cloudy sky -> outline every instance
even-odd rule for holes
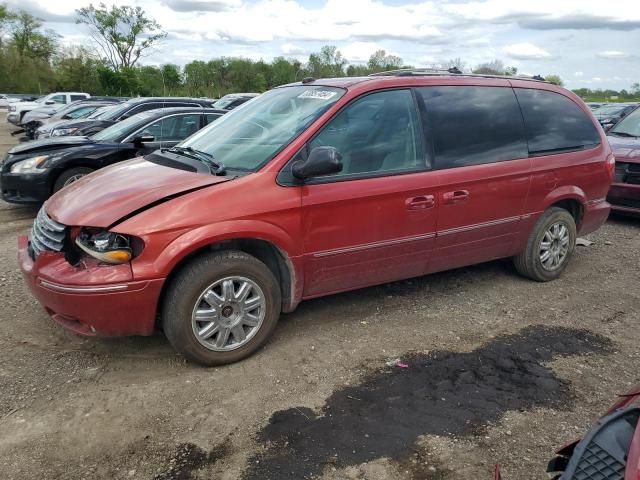
[[[591,0],[445,0],[441,1],[395,0],[117,0],[109,3],[139,5],[168,31],[168,38],[161,48],[144,61],[149,64],[172,63],[183,64],[195,59],[205,60],[219,56],[240,56],[267,60],[280,55],[306,60],[308,54],[327,44],[336,45],[351,63],[365,62],[375,50],[382,48],[415,66],[425,66],[459,57],[470,67],[497,58],[527,74],[559,74],[570,88],[628,88],[633,82],[640,81],[640,0],[595,1]],[[22,8],[46,21],[46,27],[56,30],[67,44],[88,43],[83,27],[74,24],[74,9],[88,5],[88,0],[4,0],[13,8]]]

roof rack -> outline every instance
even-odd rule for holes
[[[464,73],[456,67],[454,67],[447,69],[425,68],[407,68],[374,73],[368,75],[373,77],[378,76],[431,76],[450,75],[472,77],[489,78],[510,79],[529,80],[548,83],[542,76],[538,75],[531,76],[525,75],[498,75],[484,74]]]

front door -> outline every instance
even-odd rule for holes
[[[530,185],[530,164],[522,116],[514,93],[506,81],[496,80],[496,86],[487,87],[473,86],[439,86],[419,88],[423,100],[429,129],[428,137],[432,144],[435,167],[440,174],[440,187],[438,191],[439,210],[436,244],[428,271],[442,270],[514,255]]]
[[[406,88],[369,94],[352,102],[330,121],[308,145],[309,152],[315,147],[328,145],[337,148],[343,159],[343,172],[307,182],[302,188],[305,276],[304,297],[311,297],[424,274],[435,236],[437,210],[436,205],[438,173],[431,171],[422,136],[421,124],[412,92]]]

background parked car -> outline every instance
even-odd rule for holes
[[[76,116],[71,115],[72,118],[68,119],[57,119],[57,114],[51,117],[44,122],[43,125],[38,128],[35,133],[35,139],[39,139],[50,138],[52,130],[64,125],[69,122],[76,120],[85,118],[90,119],[98,119],[107,114],[111,109],[115,108],[118,104],[105,104],[107,105],[98,106],[94,111],[87,114],[82,113]]]
[[[610,128],[627,115],[637,108],[639,104],[609,104],[601,107],[594,111],[594,114],[602,126],[605,130]]]
[[[244,103],[259,95],[258,93],[236,93],[230,94],[224,96],[220,99],[213,103],[213,108],[231,110]]]
[[[101,131],[92,137],[67,137],[38,140],[13,147],[9,152],[3,165],[1,174],[2,198],[6,201],[16,203],[41,203],[58,190],[97,169],[141,155],[163,147],[172,147],[227,112],[219,110],[187,107],[185,108],[169,108],[141,113]]]
[[[548,477],[554,479],[579,480],[638,480],[640,473],[640,385],[637,385],[628,392],[620,395],[616,401],[581,440],[575,441],[561,448],[547,466]]]
[[[98,108],[109,104],[113,105],[123,102],[117,99],[107,99],[97,99],[91,98],[84,100],[74,102],[66,105],[44,106],[28,112],[23,116],[22,123],[27,138],[34,139],[36,130],[49,119],[55,116],[57,121],[61,119],[68,120],[82,118],[86,117]]]
[[[586,105],[593,111],[594,111],[605,105],[604,103],[594,102],[587,102]]]
[[[615,177],[608,195],[608,200],[612,206],[612,210],[621,213],[640,216],[640,108],[635,110],[619,122],[607,132],[607,137],[615,155],[616,163]]]
[[[90,97],[90,95],[86,93],[76,92],[54,92],[38,99],[32,102],[16,102],[9,105],[9,112],[7,116],[7,121],[16,125],[21,125],[23,116],[28,112],[32,110],[46,105],[65,104],[71,103],[75,101],[82,100]]]
[[[173,97],[141,97],[128,100],[99,118],[88,119],[82,119],[68,122],[55,128],[51,133],[51,137],[75,135],[83,135],[87,136],[92,135],[120,121],[142,112],[161,108],[182,107],[188,107],[213,108],[210,101],[200,99]]]

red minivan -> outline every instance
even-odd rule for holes
[[[539,282],[557,279],[573,253],[577,235],[591,233],[605,223],[610,207],[605,198],[614,174],[615,160],[601,128],[585,104],[571,92],[540,80],[404,71],[370,77],[304,81],[271,90],[231,112],[170,150],[166,149],[95,172],[57,193],[41,208],[29,237],[19,239],[19,261],[29,287],[55,321],[76,333],[107,336],[149,335],[160,326],[173,346],[191,360],[206,365],[224,364],[245,358],[263,344],[274,329],[281,312],[291,312],[302,300],[511,256],[519,273]]]

